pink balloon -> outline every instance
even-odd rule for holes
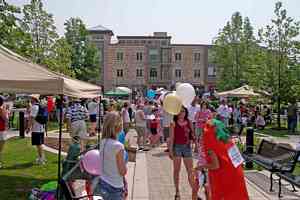
[[[101,168],[100,154],[99,150],[91,150],[84,154],[84,155],[81,161],[83,166],[84,170],[90,174],[95,175],[100,175]]]

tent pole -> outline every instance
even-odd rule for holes
[[[57,193],[56,195],[58,200],[60,199],[60,190],[61,174],[61,151],[62,129],[63,121],[62,123],[63,113],[63,95],[60,95],[60,105],[59,109],[60,111],[59,128],[59,142],[58,159],[58,178],[57,189]]]
[[[98,141],[97,142],[99,146],[100,144],[100,139],[101,125],[101,95],[99,98],[98,113],[98,131],[97,129],[98,133]]]

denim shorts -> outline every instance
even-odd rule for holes
[[[191,158],[192,158],[192,152],[191,145],[189,144],[174,144],[173,148],[173,152],[175,157]]]
[[[95,189],[94,194],[95,195],[100,194],[103,199],[106,200],[123,200],[124,196],[124,188],[117,188],[112,186],[104,181],[100,179],[99,178],[99,182]]]

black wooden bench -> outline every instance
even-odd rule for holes
[[[300,175],[293,175],[292,173],[288,172],[279,172],[275,174],[279,177],[279,187],[278,196],[279,198],[283,197],[281,195],[282,178],[283,179],[291,184],[292,184],[293,188],[293,192],[296,192],[297,191],[294,186],[298,187],[299,189],[300,187]]]
[[[262,140],[258,148],[257,152],[252,153],[248,153],[247,148],[254,148],[252,147],[246,147],[246,151],[243,154],[245,160],[247,161],[251,161],[262,167],[270,172],[270,191],[273,191],[273,174],[276,173],[280,172],[285,173],[292,173],[296,165],[299,156],[299,152],[291,148],[285,146],[281,144],[277,144],[266,140]]]

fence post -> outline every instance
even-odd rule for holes
[[[23,138],[25,137],[25,133],[24,135],[25,131],[25,126],[24,113],[25,112],[21,111],[19,113],[19,135],[22,139]]]
[[[246,131],[246,150],[247,154],[252,154],[254,153],[253,149],[254,151],[254,129],[252,127],[248,127]],[[247,163],[246,161],[246,168],[251,169],[253,168],[253,163],[252,161],[248,161]]]

